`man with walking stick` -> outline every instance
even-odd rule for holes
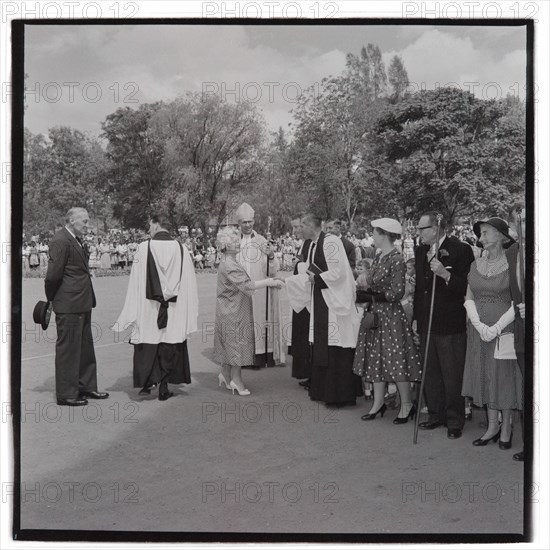
[[[425,430],[431,430],[443,425],[447,427],[447,438],[454,439],[461,437],[465,419],[465,403],[461,394],[466,348],[466,313],[463,305],[467,287],[467,277],[474,258],[471,247],[454,237],[447,237],[445,220],[437,212],[427,212],[420,218],[417,229],[422,244],[416,249],[415,256],[416,283],[414,299],[413,330],[420,335],[421,349],[424,358],[423,379],[424,393],[429,415],[428,420],[420,423],[418,427]]]
[[[518,364],[522,374],[525,388],[525,267],[525,205],[521,203],[513,206],[509,214],[509,222],[510,226],[517,234],[517,242],[506,250],[506,255],[509,267],[508,269],[510,282],[510,288],[515,311],[514,336],[514,346]],[[524,461],[524,450],[513,455],[513,459],[517,461]],[[521,411],[522,434],[525,439],[524,419],[524,415]]]

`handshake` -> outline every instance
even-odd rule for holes
[[[267,286],[272,288],[281,289],[285,286],[285,282],[283,278],[277,277],[271,279],[270,278]]]

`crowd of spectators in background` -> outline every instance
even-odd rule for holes
[[[147,232],[138,230],[113,230],[102,236],[91,234],[86,239],[90,254],[90,267],[93,272],[100,270],[108,274],[119,271],[123,272],[130,270],[139,243],[148,238]],[[215,245],[214,230],[205,235],[200,228],[188,229],[184,228],[179,230],[179,239],[188,249],[192,255],[196,271],[215,270],[220,260],[220,254]],[[48,244],[50,236],[40,235],[25,239],[25,234],[22,252],[23,274],[28,275],[31,271],[44,275],[48,261]],[[376,253],[371,233],[365,230],[345,231],[343,235],[355,246],[356,264],[359,269],[367,269]],[[271,242],[283,270],[292,270],[293,258],[303,242],[289,232],[274,238],[269,232],[264,236]],[[476,245],[477,241],[471,225],[455,225],[450,234],[471,245],[477,258],[482,250]],[[417,244],[417,235],[413,231],[406,233],[402,239],[398,239],[394,244],[406,261],[414,257],[414,250]]]

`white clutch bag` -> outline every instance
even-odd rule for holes
[[[494,355],[494,359],[505,360],[513,360],[518,359],[515,352],[514,341],[514,333],[504,333],[497,337]]]

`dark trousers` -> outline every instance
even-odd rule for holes
[[[56,313],[56,320],[57,335],[55,365],[56,387],[56,399],[68,399],[77,398],[80,391],[97,391],[97,368],[91,328],[91,311],[84,313]]]
[[[466,350],[466,332],[446,335],[431,334],[426,367],[426,374],[424,391],[429,414],[430,420],[437,420],[447,425],[448,429],[463,429],[465,421],[465,400],[461,394]],[[425,350],[425,339],[422,346]]]
[[[523,386],[524,384],[523,393],[525,396],[525,354],[521,352],[516,352],[517,360],[522,376]],[[522,436],[522,442],[525,438],[524,417],[524,410],[519,412],[520,417],[520,421]]]

